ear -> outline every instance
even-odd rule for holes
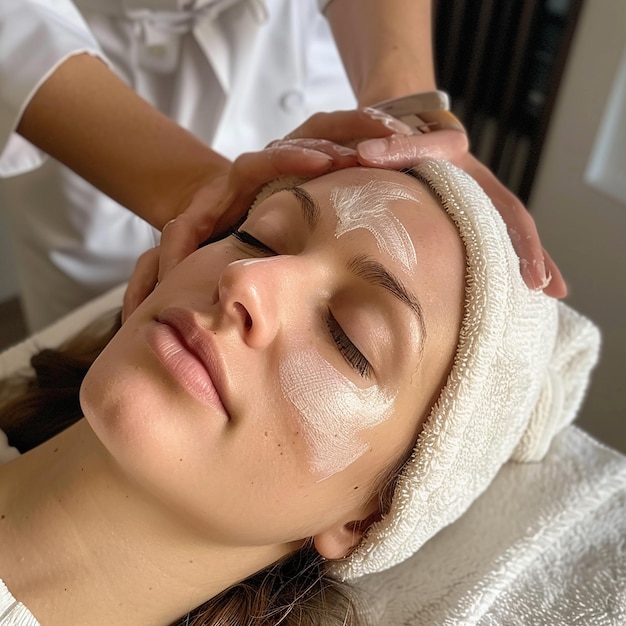
[[[314,545],[318,553],[326,559],[341,559],[348,555],[360,542],[366,532],[371,525],[381,518],[377,503],[374,502],[368,506],[363,519],[356,520],[352,520],[346,523],[340,523],[319,533],[313,537]]]

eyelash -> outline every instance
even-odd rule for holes
[[[340,353],[349,365],[363,378],[370,378],[372,371],[371,365],[363,355],[347,336],[329,309],[326,318],[326,324],[330,334]],[[264,253],[276,255],[277,253],[262,242],[245,231],[234,229],[230,234],[236,239],[245,245]]]
[[[244,231],[236,229],[231,230],[231,235],[236,239],[245,245],[254,249],[262,252],[268,254],[277,255],[277,253],[262,242],[248,233]]]
[[[372,373],[372,368],[369,362],[347,336],[329,309],[327,313],[326,324],[333,340],[337,346],[338,350],[349,365],[358,372],[361,377],[366,378],[370,378]]]

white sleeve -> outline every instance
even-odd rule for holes
[[[317,0],[318,5],[320,12],[324,13],[328,5],[329,3],[330,5],[331,0]]]
[[[0,177],[7,177],[28,171],[40,165],[45,157],[44,153],[14,132],[25,108],[39,87],[62,62],[73,55],[86,52],[97,56],[109,64],[94,37],[76,7],[68,0],[0,0]]]

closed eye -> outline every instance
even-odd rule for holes
[[[369,362],[353,343],[345,333],[335,318],[330,310],[328,309],[326,323],[331,336],[339,351],[348,364],[364,378],[370,378],[372,374],[372,368]]]
[[[233,237],[245,245],[267,255],[278,255],[275,251],[265,244],[245,231],[236,229],[230,233]]]
[[[347,363],[362,377],[367,379],[371,377],[373,372],[371,365],[360,351],[348,337],[329,309],[326,318],[326,324],[330,334],[340,353]],[[239,229],[233,229],[231,235],[246,246],[267,255],[277,256],[278,253],[258,239],[247,232]]]

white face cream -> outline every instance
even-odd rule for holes
[[[279,372],[281,385],[285,395],[298,411],[302,419],[304,436],[310,451],[311,468],[321,481],[344,469],[367,451],[368,446],[360,437],[360,433],[381,423],[390,415],[393,398],[380,390],[376,384],[362,390],[344,376],[314,350],[293,351],[281,362]]]
[[[334,189],[330,199],[336,213],[338,222],[335,233],[336,237],[359,228],[365,228],[375,237],[379,250],[401,264],[407,272],[412,272],[417,262],[415,249],[408,233],[402,224],[387,206],[390,202],[396,200],[404,200],[419,201],[417,195],[410,189],[401,185],[377,181],[371,181],[366,184]]]

